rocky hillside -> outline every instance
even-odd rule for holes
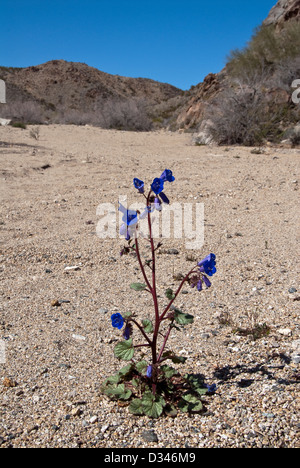
[[[0,67],[0,78],[6,82],[7,92],[7,105],[4,111],[7,117],[35,122],[46,121],[64,123],[84,123],[88,122],[105,126],[118,126],[117,118],[121,127],[123,114],[130,113],[137,119],[144,109],[182,95],[182,91],[170,85],[143,78],[129,78],[108,74],[82,63],[67,62],[63,60],[54,60],[44,64],[21,69]],[[138,122],[132,122],[133,126]]]
[[[300,16],[300,0],[279,0],[275,6],[271,10],[268,16],[264,22],[265,25],[281,25],[285,23],[294,19],[299,20]]]
[[[248,120],[251,113],[255,114],[257,106],[261,106],[261,113],[267,112],[274,115],[275,125],[280,123],[286,118],[285,122],[275,130],[272,124],[269,132],[267,122],[264,129],[259,129],[255,123],[254,133],[261,137],[275,137],[269,133],[276,132],[276,139],[283,137],[285,128],[298,122],[300,117],[291,100],[292,90],[291,85],[293,80],[300,77],[300,0],[280,0],[273,8],[261,27],[257,29],[252,39],[243,51],[233,51],[226,66],[220,73],[209,75],[191,91],[191,95],[176,117],[175,127],[199,133],[199,144],[206,144],[215,137],[215,141],[226,142],[226,134],[230,133],[227,143],[251,143],[238,138],[234,132],[229,132],[223,128],[225,134],[222,141],[222,135],[215,135],[214,128],[224,126],[224,118],[231,113],[236,116],[237,120],[226,121],[225,125],[233,127],[239,123],[241,108],[249,107],[245,110]],[[270,56],[259,56],[261,47],[267,49],[270,44],[277,49],[278,57]],[[242,121],[246,134],[249,122]],[[287,38],[285,42],[277,39],[282,36]],[[276,109],[268,102],[277,104]],[[254,115],[249,118],[254,120]]]

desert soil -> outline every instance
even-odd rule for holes
[[[0,128],[0,221],[1,239],[0,262],[1,291],[0,340],[2,355],[0,366],[0,448],[41,447],[185,448],[190,447],[299,447],[299,383],[300,377],[299,270],[299,217],[300,149],[267,146],[258,151],[241,147],[196,147],[190,134],[160,132],[150,133],[134,133],[102,130],[98,128],[54,125],[41,127],[38,141],[30,136],[31,129]],[[201,249],[187,251],[184,239],[165,239],[158,258],[160,305],[165,304],[164,289],[178,285],[174,277],[191,269],[191,260],[200,260],[212,251],[216,254],[218,272],[212,279],[212,287],[199,293],[186,285],[176,304],[195,316],[195,322],[183,331],[177,331],[170,343],[170,348],[188,358],[181,371],[202,374],[207,384],[217,384],[216,393],[205,398],[205,412],[189,416],[182,413],[175,418],[152,419],[130,415],[128,409],[106,399],[100,392],[101,382],[123,365],[114,358],[113,348],[123,335],[111,326],[110,314],[127,310],[139,313],[141,318],[149,317],[153,311],[147,293],[137,293],[129,288],[130,282],[142,280],[134,256],[119,257],[123,239],[101,239],[95,234],[99,218],[97,207],[103,203],[111,203],[117,209],[119,196],[127,195],[129,203],[135,202],[138,196],[132,184],[133,176],[150,183],[166,168],[172,169],[177,181],[167,186],[166,193],[172,202],[205,204],[205,242]],[[270,332],[254,339],[251,329],[266,331],[268,326]]]

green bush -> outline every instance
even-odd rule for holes
[[[13,128],[17,128],[26,129],[27,127],[25,123],[21,122],[11,122],[11,124],[10,124]]]
[[[260,72],[266,73],[266,69],[271,73],[277,65],[288,59],[298,57],[300,49],[300,22],[289,22],[279,31],[273,25],[269,26],[263,25],[257,28],[249,43],[242,49],[233,50],[230,54],[227,61],[227,69],[230,76],[234,78],[247,79],[255,78]]]

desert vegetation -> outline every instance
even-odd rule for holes
[[[207,109],[212,121],[211,132],[216,142],[220,144],[232,144],[255,145],[260,144],[266,140],[276,143],[283,139],[287,130],[299,121],[300,113],[299,107],[293,103],[291,97],[293,90],[291,86],[293,81],[300,76],[300,25],[297,21],[286,24],[280,31],[274,25],[262,26],[256,30],[251,40],[244,49],[231,51],[226,67],[228,84]],[[293,136],[295,144],[299,141]]]

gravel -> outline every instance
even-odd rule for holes
[[[140,448],[203,448],[220,447],[245,448],[268,447],[299,448],[300,327],[299,322],[299,207],[299,150],[265,147],[263,155],[251,154],[251,148],[194,147],[188,134],[165,133],[131,133],[99,130],[91,127],[53,126],[41,127],[39,142],[33,141],[28,130],[1,128],[1,140],[9,144],[1,147],[0,268],[1,289],[0,318],[0,343],[5,344],[5,363],[0,362],[0,448],[70,448],[75,447]],[[216,253],[218,273],[212,278],[212,288],[199,293],[186,286],[175,305],[195,316],[195,322],[171,337],[169,347],[189,359],[179,370],[203,375],[206,384],[217,384],[217,392],[205,398],[203,413],[155,420],[131,415],[127,407],[108,400],[100,391],[102,381],[120,368],[121,364],[113,358],[113,349],[122,334],[111,327],[111,313],[140,310],[141,318],[146,318],[152,310],[148,294],[132,291],[128,284],[142,280],[134,257],[118,255],[123,244],[121,239],[99,239],[96,234],[98,204],[105,202],[117,205],[119,195],[127,195],[130,203],[136,200],[132,177],[150,180],[160,174],[167,167],[172,169],[177,180],[166,191],[172,202],[203,202],[205,207],[205,244],[201,251],[186,251],[184,239],[164,239],[158,261],[160,305],[165,304],[164,289],[178,285],[176,278],[191,268],[191,256],[199,260],[211,252]],[[252,333],[255,328],[266,332],[257,337]],[[45,171],[39,168],[47,164],[51,166]]]

